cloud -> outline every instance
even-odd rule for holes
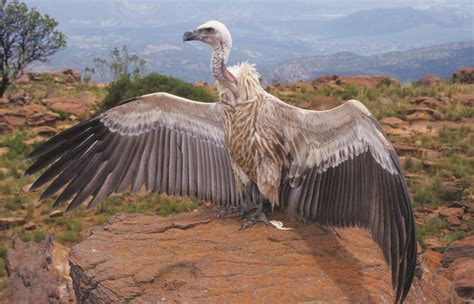
[[[153,13],[156,11],[157,7],[152,1],[134,0],[118,0],[119,8],[121,12],[127,15],[148,15]]]
[[[175,45],[169,44],[165,44],[155,45],[150,44],[146,45],[143,51],[144,56],[145,55],[148,55],[156,53],[158,53],[166,51],[177,51],[181,50],[181,48]]]
[[[77,35],[69,37],[69,42],[71,46],[81,49],[86,49],[101,48],[105,47],[105,45],[104,40],[100,37],[96,36]]]

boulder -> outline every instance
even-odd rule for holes
[[[77,116],[87,113],[92,106],[96,103],[96,100],[88,95],[85,95],[80,97],[74,97],[68,96],[56,97],[47,99],[43,99],[43,102],[48,105],[50,109],[56,112],[64,112],[69,114],[73,114]]]
[[[24,225],[26,222],[25,218],[21,217],[3,217],[1,218],[0,219],[0,231],[8,229],[12,227]]]
[[[17,111],[4,109],[0,109],[0,123],[4,124],[6,130],[10,129],[14,129],[17,127],[23,126],[26,122],[26,117],[24,114],[20,113]]]
[[[408,124],[403,120],[397,117],[385,117],[381,119],[380,122],[383,125],[387,125],[395,128],[405,126]]]
[[[465,302],[470,302],[474,301],[474,235],[461,240],[455,241],[445,250],[442,262],[443,266],[448,268],[448,276],[452,279],[455,290],[458,296],[462,298]]]
[[[336,98],[329,96],[317,96],[310,101],[309,101],[299,104],[298,107],[305,109],[318,110],[318,111],[331,109],[339,105],[340,105],[340,103]]]
[[[104,227],[94,229],[90,237],[72,248],[70,257],[71,275],[78,302],[104,303],[187,302],[215,303],[270,302],[288,302],[357,303],[375,302],[391,303],[393,299],[390,271],[385,263],[381,252],[367,232],[360,229],[343,229],[331,230],[287,221],[278,213],[269,214],[270,218],[282,220],[291,230],[281,230],[260,223],[250,229],[239,230],[241,221],[236,218],[216,219],[217,212],[211,209],[203,209],[194,212],[165,217],[126,214],[111,217]],[[409,303],[430,303],[446,299],[444,295],[450,287],[445,280],[440,283],[435,272],[425,280],[415,282],[415,286],[409,296]]]
[[[23,242],[17,238],[13,239],[13,248],[8,250],[7,257],[7,266],[10,282],[5,292],[5,297],[6,303],[74,303],[74,298],[68,263],[69,248],[54,242],[51,235],[44,240],[39,242]]]
[[[36,113],[29,118],[28,123],[29,125],[33,127],[47,125],[53,125],[60,119],[60,115],[56,113],[49,111],[48,112]]]
[[[424,75],[421,79],[417,81],[418,86],[419,85],[426,86],[435,86],[443,84],[443,80],[442,80],[438,77],[434,75]]]
[[[454,94],[452,97],[453,100],[462,103],[463,105],[470,106],[474,106],[474,94],[465,94],[457,93],[458,94]]]
[[[456,207],[441,207],[439,211],[439,215],[447,218],[452,216],[456,217],[461,218],[464,213],[464,208]]]
[[[471,236],[464,239],[455,241],[445,250],[442,262],[443,267],[448,267],[456,260],[465,258],[468,259],[474,259],[474,236]]]
[[[22,105],[30,103],[32,100],[31,96],[30,96],[26,93],[25,92],[20,90],[20,91],[17,92],[12,94],[8,97],[9,101],[9,103],[18,105]]]
[[[444,102],[438,99],[437,99],[430,97],[420,96],[415,98],[414,98],[409,101],[410,103],[418,105],[424,105],[434,107],[440,106],[444,106]]]
[[[455,71],[452,77],[452,79],[455,83],[456,82],[468,84],[474,84],[474,67],[468,67]]]
[[[53,135],[57,133],[57,131],[55,128],[48,126],[40,126],[38,127],[32,128],[26,133],[31,136],[36,134],[39,135],[45,136],[49,136]]]

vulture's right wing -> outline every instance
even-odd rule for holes
[[[373,238],[383,251],[385,259],[392,269],[392,284],[396,291],[396,301],[404,300],[410,288],[414,274],[416,258],[416,243],[414,218],[410,198],[399,160],[396,153],[378,122],[363,104],[355,100],[351,100],[340,106],[327,111],[307,111],[290,106],[276,100],[275,112],[271,114],[282,127],[285,144],[290,163],[285,178],[282,192],[284,208],[291,215],[304,221],[339,227],[357,226],[367,228],[371,233]]]
[[[165,93],[156,93],[138,97],[98,115],[56,135],[33,151],[28,158],[36,161],[25,173],[32,174],[46,167],[49,167],[30,188],[33,190],[54,179],[40,198],[44,200],[65,187],[54,203],[54,208],[72,198],[67,210],[72,210],[90,198],[88,208],[93,207],[104,198],[115,192],[120,192],[128,188],[137,191],[144,185],[150,191],[174,195],[193,196],[225,206],[234,206],[240,204],[244,196],[237,191],[227,150],[225,146],[219,103],[205,103],[193,101]]]

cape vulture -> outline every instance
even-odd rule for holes
[[[223,212],[244,212],[256,207],[256,212],[246,217],[243,227],[248,227],[258,221],[268,222],[261,209],[264,201],[285,211],[291,218],[310,223],[339,227],[356,226],[366,228],[383,251],[384,258],[391,268],[396,302],[403,301],[407,296],[414,275],[416,256],[415,223],[407,187],[397,155],[378,122],[362,103],[353,99],[329,111],[309,111],[290,106],[263,90],[258,81],[258,75],[252,65],[245,64],[229,69],[226,65],[232,43],[230,33],[224,25],[214,20],[184,34],[183,41],[198,40],[212,46],[211,70],[218,83],[220,102],[202,103],[164,93],[156,93],[133,98],[116,107],[78,124],[58,134],[34,150],[28,157],[34,161],[25,174],[31,174],[47,167],[30,189],[35,189],[52,181],[40,198],[44,200],[62,189],[52,207],[56,207],[70,200],[66,211],[72,210],[87,200],[89,209],[112,193],[130,188],[135,192],[144,186],[150,192],[192,196],[226,207]]]

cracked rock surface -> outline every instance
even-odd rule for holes
[[[384,261],[380,250],[365,231],[358,229],[340,229],[336,232],[314,226],[290,222],[278,213],[269,214],[269,218],[282,220],[284,225],[295,229],[285,231],[261,224],[239,231],[241,221],[237,218],[216,219],[216,211],[210,209],[167,217],[135,215],[120,215],[110,218],[108,224],[95,230],[89,238],[73,248],[70,255],[71,275],[78,302],[109,303],[177,302],[182,303],[231,303],[262,302],[289,303],[314,301],[321,303],[393,303],[393,295],[389,270]],[[410,303],[435,303],[450,296],[449,281],[428,269],[424,278],[416,281],[409,298]]]

